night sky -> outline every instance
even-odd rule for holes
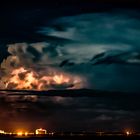
[[[140,103],[138,99],[140,99],[139,90],[140,92],[140,16],[140,5],[137,1],[125,0],[112,2],[108,0],[88,1],[81,0],[74,1],[52,0],[49,2],[37,2],[27,3],[23,2],[14,4],[10,3],[5,4],[1,4],[0,9],[0,83],[0,89],[5,89],[16,90],[20,89],[29,90],[38,90],[38,84],[40,82],[39,90],[52,90],[91,89],[99,91],[104,91],[104,96],[86,97],[72,97],[64,97],[58,96],[54,97],[26,96],[5,96],[1,95],[0,102],[0,123],[1,129],[11,130],[15,130],[20,128],[30,130],[40,127],[55,131],[82,131],[111,130],[109,131],[130,129],[135,130],[140,130]],[[20,87],[29,81],[26,77],[29,73],[33,73],[35,83],[22,87]],[[16,76],[20,82],[16,83],[12,79],[15,75],[14,71],[20,69]],[[47,82],[43,79],[47,78]],[[117,91],[119,95],[116,97]],[[111,94],[106,94],[111,91]]]

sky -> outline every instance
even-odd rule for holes
[[[0,16],[1,20],[0,25],[0,89],[21,90],[51,90],[90,89],[104,91],[105,96],[91,98],[87,97],[58,97],[60,96],[43,98],[38,96],[1,96],[0,109],[2,113],[0,117],[0,124],[6,129],[19,129],[15,127],[24,127],[30,129],[42,126],[52,130],[73,130],[78,131],[89,130],[113,130],[126,128],[139,130],[139,119],[140,114],[139,109],[140,105],[138,100],[140,88],[139,84],[140,82],[140,38],[140,17],[139,4],[135,1],[125,0],[112,2],[108,0],[105,2],[101,0],[97,1],[66,1],[61,0],[57,1],[53,0],[51,2],[41,3],[42,2],[26,3],[17,3],[13,5],[1,5],[0,12]],[[117,98],[113,95],[121,92]],[[2,120],[8,119],[5,125]],[[105,94],[112,91],[110,96]]]

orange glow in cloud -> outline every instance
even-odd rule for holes
[[[34,90],[32,89],[39,90],[45,90],[54,89],[51,87],[60,86],[65,87],[69,89],[72,88],[80,88],[81,84],[80,84],[82,80],[80,77],[67,74],[63,72],[55,72],[57,71],[50,73],[52,74],[44,75],[39,75],[36,71],[32,70],[25,69],[24,67],[20,67],[20,68],[13,69],[10,75],[10,76],[6,82],[6,84],[5,84],[7,89],[25,89]]]

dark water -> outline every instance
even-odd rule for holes
[[[63,131],[105,131],[120,130],[118,131],[124,130],[127,128],[138,130],[140,130],[140,120],[139,122],[140,114],[140,105],[139,98],[134,96],[117,96],[117,98],[114,94],[109,96],[103,95],[105,96],[85,97],[62,97],[58,96],[50,97],[40,97],[36,98],[36,96],[7,96],[4,98],[0,98],[0,113],[1,111],[0,120],[1,129],[13,131],[16,129],[23,128],[29,130],[34,130],[38,128],[42,127],[48,130]],[[133,99],[135,102],[131,103]]]

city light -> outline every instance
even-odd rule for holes
[[[128,135],[131,133],[128,131],[125,133]]]
[[[43,134],[47,134],[47,130],[40,128],[41,129],[36,129],[35,134],[38,135]]]
[[[28,132],[25,132],[25,136],[28,136]]]
[[[126,131],[126,135],[128,136],[132,134],[132,132],[128,131]]]
[[[4,134],[5,132],[2,130],[0,130],[0,134]]]
[[[21,131],[17,132],[18,137],[19,136],[22,136],[24,134],[22,133],[24,132]]]
[[[100,131],[102,132],[98,131],[100,132],[96,131],[98,132],[78,132],[80,133],[71,132],[67,133],[63,132],[50,132],[45,129],[41,128],[37,129],[36,130],[31,132],[28,130],[29,131],[25,130],[21,130],[21,129],[14,132],[7,132],[3,130],[0,130],[0,135],[3,136],[5,135],[6,136],[21,138],[36,137],[49,137],[47,136],[51,137],[58,136],[64,137],[63,136],[75,137],[73,136],[101,136],[99,137],[106,136],[125,136],[127,137],[137,135],[135,136],[140,136],[140,132],[135,132],[131,130],[120,131],[110,132],[106,132]]]

